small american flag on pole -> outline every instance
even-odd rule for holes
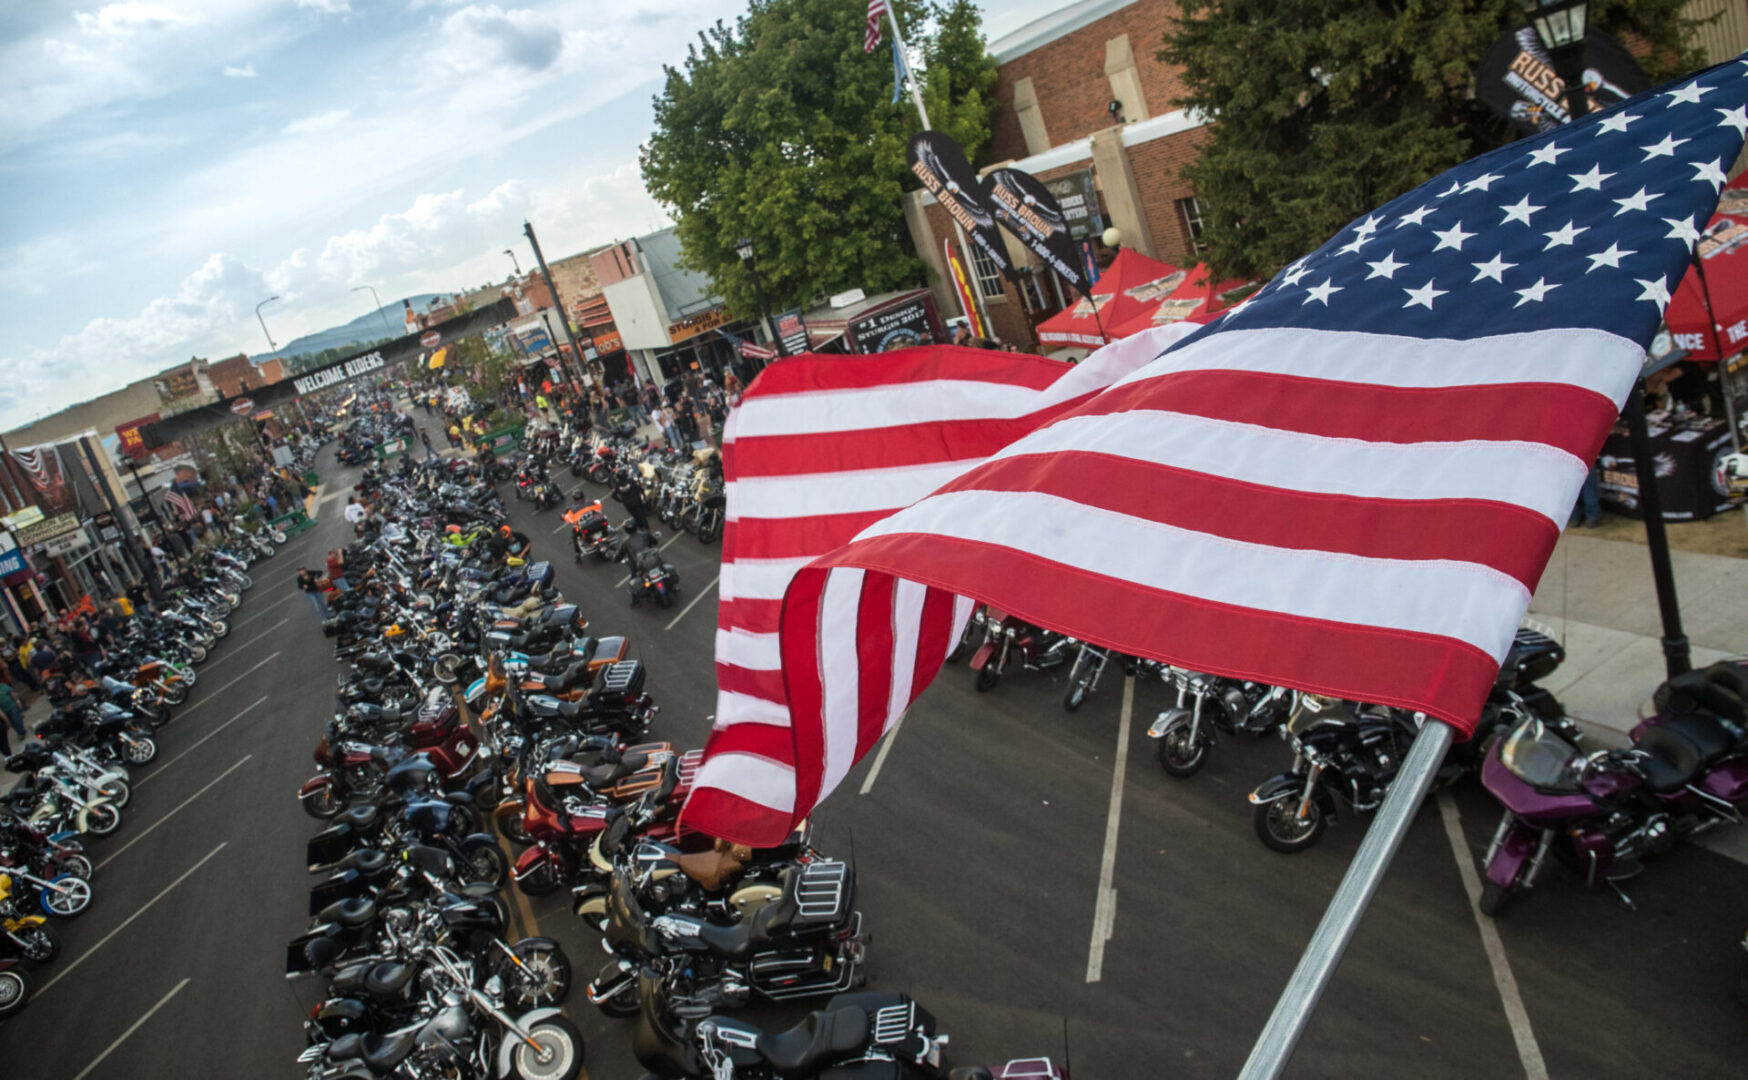
[[[886,0],[870,0],[867,12],[864,48],[866,53],[871,53],[881,44],[881,19],[887,12]]]
[[[165,493],[164,498],[165,503],[179,513],[184,520],[192,520],[196,515],[196,510],[191,500],[183,493],[174,490],[170,490]]]
[[[936,346],[864,358],[801,359],[766,370],[729,420],[723,448],[728,500],[717,646],[718,716],[683,825],[755,847],[775,845],[835,787],[934,678],[976,601],[1106,647],[1201,671],[1421,711],[1470,732],[1593,459],[1620,410],[1748,131],[1748,59],[1471,160],[1355,221],[1238,307],[1180,339],[1140,335],[1103,348],[1072,370],[1038,359]]]

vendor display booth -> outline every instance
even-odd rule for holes
[[[931,292],[925,288],[866,296],[857,290],[835,297],[828,305],[810,310],[802,318],[812,352],[878,353],[929,344],[946,343],[947,337]]]

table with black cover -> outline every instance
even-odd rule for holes
[[[1658,464],[1657,473],[1665,521],[1701,521],[1739,504],[1740,499],[1727,496],[1717,473],[1720,459],[1735,449],[1726,421],[1697,415],[1676,417],[1662,410],[1648,414],[1651,453]],[[1600,455],[1602,500],[1609,509],[1633,518],[1641,517],[1637,476],[1630,437],[1624,422],[1617,424],[1606,440]]]

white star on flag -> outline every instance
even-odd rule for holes
[[[1342,287],[1333,285],[1327,278],[1323,284],[1308,288],[1308,297],[1302,302],[1307,304],[1315,300],[1327,306],[1329,297],[1336,291],[1342,291]]]
[[[1438,199],[1443,199],[1457,193],[1462,187],[1461,182],[1453,181],[1451,187],[1434,197]]]
[[[1493,182],[1503,179],[1498,175],[1488,173],[1467,182],[1463,187],[1464,192],[1479,190],[1485,192]]]
[[[1697,104],[1702,95],[1710,91],[1712,87],[1703,87],[1696,82],[1690,82],[1675,90],[1663,95],[1671,99],[1667,107],[1673,107],[1679,103]]]
[[[1620,250],[1617,243],[1611,243],[1610,247],[1603,251],[1590,254],[1586,256],[1591,262],[1591,266],[1585,271],[1588,273],[1602,266],[1607,266],[1614,269],[1619,269],[1620,259],[1637,253],[1631,250]]]
[[[1676,147],[1692,140],[1686,139],[1677,140],[1671,134],[1666,134],[1662,140],[1655,144],[1641,148],[1645,153],[1645,162],[1659,156],[1672,156]]]
[[[1416,210],[1405,214],[1397,221],[1396,227],[1399,228],[1406,224],[1422,225],[1425,217],[1433,211],[1431,206],[1422,206]]]
[[[1548,238],[1548,242],[1542,250],[1546,251],[1558,246],[1566,246],[1571,245],[1579,234],[1588,231],[1588,227],[1575,227],[1575,223],[1569,221],[1567,225],[1560,229],[1542,234]]]
[[[1463,231],[1461,221],[1448,230],[1433,230],[1435,236],[1440,237],[1440,243],[1432,250],[1437,251],[1449,248],[1461,251],[1462,243],[1477,234]]]
[[[1697,182],[1710,182],[1715,190],[1719,190],[1727,181],[1727,176],[1717,163],[1708,161],[1688,163],[1695,169],[1696,174],[1693,179]]]
[[[1645,188],[1641,187],[1636,194],[1627,198],[1611,200],[1621,206],[1614,216],[1619,216],[1630,211],[1646,211],[1650,200],[1661,197],[1662,193],[1648,194]]]
[[[1740,106],[1732,110],[1718,109],[1714,110],[1725,118],[1719,122],[1719,126],[1728,126],[1733,127],[1737,130],[1739,135],[1748,135],[1748,106]]]
[[[1376,231],[1383,219],[1375,215],[1368,215],[1365,221],[1356,226],[1356,233],[1361,236],[1367,236]]]
[[[1518,203],[1499,207],[1506,213],[1501,225],[1514,221],[1519,221],[1527,226],[1531,224],[1531,215],[1545,207],[1531,204],[1525,195]]]
[[[1641,117],[1637,115],[1621,112],[1605,118],[1598,123],[1596,134],[1600,136],[1609,132],[1624,133],[1629,125]]]
[[[1540,278],[1533,286],[1516,291],[1521,298],[1513,307],[1520,307],[1529,302],[1541,302],[1548,292],[1558,287],[1557,284],[1547,284],[1544,278]]]
[[[1519,264],[1504,262],[1501,254],[1496,254],[1490,261],[1472,264],[1478,272],[1472,282],[1478,282],[1484,279],[1490,279],[1503,285],[1503,271],[1512,268]]]
[[[1372,271],[1365,280],[1370,280],[1377,277],[1392,279],[1395,271],[1409,264],[1399,263],[1394,261],[1394,252],[1392,251],[1382,260],[1368,264]]]
[[[1642,279],[1634,279],[1644,290],[1637,300],[1648,300],[1657,304],[1660,310],[1667,307],[1671,299],[1671,295],[1666,286],[1665,279],[1660,277],[1654,281]]]
[[[1593,165],[1588,172],[1581,174],[1570,174],[1570,178],[1575,182],[1575,186],[1571,189],[1571,194],[1584,190],[1594,190],[1599,191],[1602,182],[1612,177],[1614,173],[1602,173],[1599,166]]]
[[[1418,289],[1404,289],[1409,298],[1403,307],[1422,306],[1429,310],[1433,310],[1433,302],[1437,297],[1448,294],[1448,290],[1438,290],[1434,288],[1434,281],[1429,279],[1425,286]]]
[[[1690,219],[1682,219],[1664,218],[1665,223],[1671,226],[1670,232],[1666,234],[1665,239],[1676,239],[1681,241],[1690,249],[1697,243],[1700,233]]]
[[[1553,142],[1531,152],[1525,168],[1529,168],[1539,165],[1556,163],[1558,157],[1563,154],[1569,152],[1570,147],[1561,147]]]
[[[1296,286],[1301,279],[1309,272],[1301,263],[1295,263],[1287,268],[1282,274],[1281,279],[1283,284],[1287,286]]]

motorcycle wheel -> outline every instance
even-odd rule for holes
[[[1253,822],[1258,837],[1269,848],[1280,853],[1291,854],[1303,852],[1316,844],[1327,825],[1327,819],[1322,806],[1315,797],[1310,802],[1305,821],[1299,821],[1297,813],[1300,799],[1293,797],[1287,797],[1254,807]]]
[[[244,574],[241,580],[242,588],[245,590],[252,589],[254,585],[254,582],[251,575]]]
[[[1193,725],[1191,717],[1180,717],[1170,723],[1156,742],[1156,757],[1162,767],[1171,775],[1178,778],[1188,778],[1194,776],[1205,763],[1210,743],[1196,738],[1192,735]]]
[[[536,870],[517,881],[518,888],[527,896],[536,897],[549,894],[557,889],[563,883],[558,865],[554,862],[549,861]]]
[[[83,879],[64,875],[51,880],[51,884],[62,886],[60,891],[45,888],[39,894],[39,903],[46,914],[57,917],[72,917],[82,912],[91,903],[92,891],[90,884]]]
[[[1090,692],[1088,685],[1083,681],[1075,679],[1071,684],[1063,700],[1063,706],[1066,711],[1075,712],[1084,704]]]
[[[597,933],[604,933],[607,925],[607,910],[608,894],[604,888],[598,885],[589,885],[581,892],[573,903],[573,912],[582,922]]]
[[[21,956],[34,964],[41,965],[49,962],[58,954],[60,946],[58,938],[46,923],[23,932],[18,936],[23,939],[16,943]]]
[[[642,1006],[640,985],[634,981],[625,990],[603,1002],[596,1003],[596,1007],[605,1015],[611,1018],[621,1019],[636,1016],[641,1010]]]
[[[721,515],[713,512],[705,521],[700,524],[697,535],[700,542],[708,545],[713,543],[719,538],[721,530]]]
[[[567,999],[573,984],[571,964],[563,949],[556,942],[526,939],[509,946],[519,964],[499,953],[499,968],[506,990],[506,1004],[515,1010],[526,1011],[541,1007],[561,1005]]]
[[[221,619],[214,630],[216,637],[221,639],[227,637],[232,630],[227,620]]]
[[[978,692],[987,692],[995,687],[1001,678],[1001,672],[992,666],[987,664],[976,673],[975,688]]]
[[[1481,912],[1491,918],[1499,916],[1514,895],[1514,890],[1489,880],[1484,882],[1479,904]]]
[[[106,836],[115,831],[121,823],[120,811],[113,805],[106,804],[92,809],[88,815],[88,831],[95,836]]]
[[[532,843],[532,838],[527,832],[520,813],[503,815],[497,819],[500,831],[507,838],[519,846],[526,846]]]
[[[537,1023],[528,1029],[531,1040],[541,1048],[538,1054],[525,1042],[518,1041],[512,1054],[512,1065],[516,1074],[524,1080],[574,1080],[581,1072],[584,1054],[584,1042],[575,1024],[562,1015],[555,1015]]]
[[[170,687],[163,692],[162,696],[164,704],[171,707],[179,706],[185,702],[188,696],[188,691],[185,686],[178,684]],[[197,650],[201,659],[205,658],[206,649]]]
[[[584,474],[584,470],[580,462],[572,462],[569,467],[569,472],[572,477],[582,477]]]
[[[330,820],[346,808],[346,801],[337,795],[332,786],[321,789],[319,795],[298,801],[308,815],[318,820]]]
[[[138,715],[145,721],[148,728],[155,731],[168,723],[171,718],[171,714],[168,706],[161,703],[155,706],[146,707],[138,710]]]
[[[149,763],[155,758],[157,751],[155,740],[144,736],[134,736],[132,743],[122,743],[123,756],[130,765],[143,765]]]
[[[671,608],[674,603],[672,590],[663,590],[657,592],[655,595],[656,602],[658,607],[665,609]]]
[[[282,545],[286,543],[287,539],[287,534],[282,530],[275,530],[272,535],[273,540],[275,544]]]
[[[68,874],[74,877],[89,880],[93,872],[93,867],[89,859],[81,853],[71,852],[61,856],[53,862],[52,867],[57,874]]]
[[[0,1018],[7,1017],[23,1009],[28,1001],[29,993],[29,983],[23,973],[15,969],[11,969],[0,972]]]
[[[471,852],[461,868],[464,884],[480,883],[489,884],[498,889],[502,889],[509,879],[509,861],[503,850],[494,844],[486,845],[482,844]]]
[[[447,652],[438,656],[435,661],[433,667],[434,674],[438,682],[447,685],[453,685],[457,680],[457,672],[464,661],[462,657],[452,652]]]
[[[99,792],[111,800],[111,804],[118,809],[125,806],[131,798],[131,787],[123,780],[115,779],[99,786]]]

